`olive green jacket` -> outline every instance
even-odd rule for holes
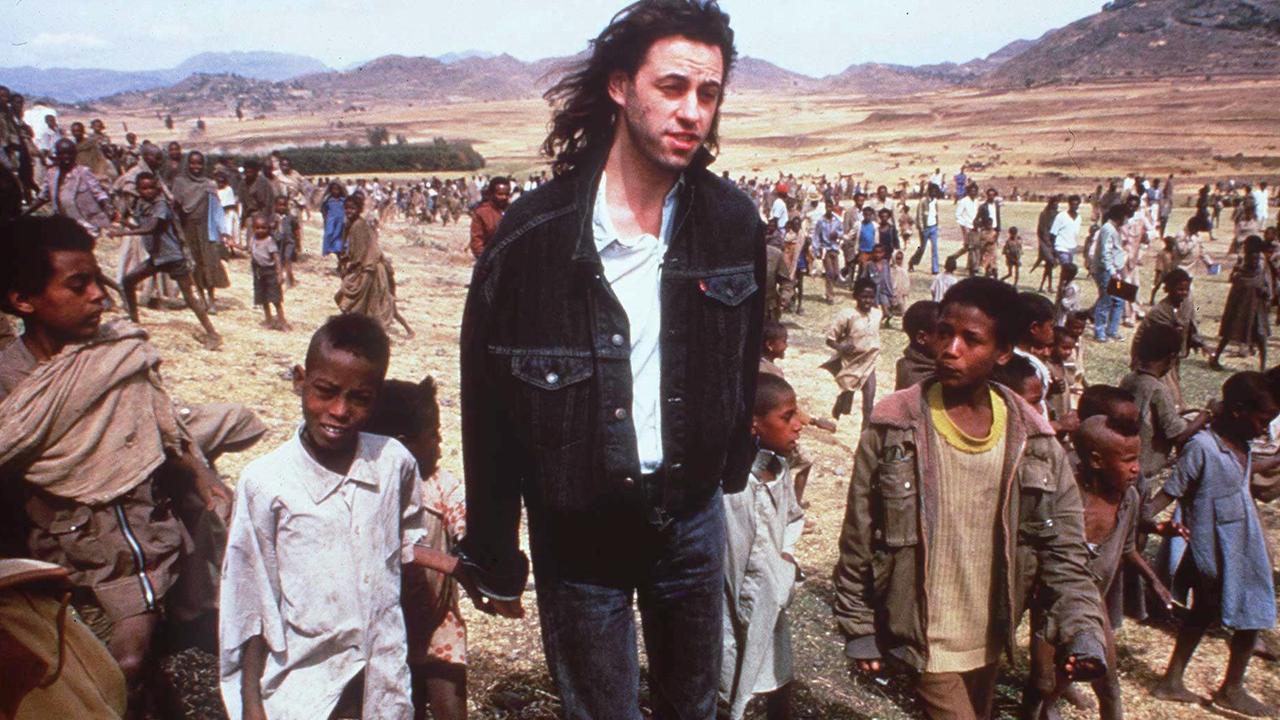
[[[839,545],[840,555],[834,574],[834,611],[839,628],[847,638],[846,654],[853,659],[877,659],[887,654],[921,671],[928,659],[926,572],[937,517],[938,473],[925,392],[932,380],[889,395],[876,405],[859,443]],[[1086,563],[1082,502],[1071,467],[1048,422],[1020,397],[1003,386],[994,385],[1008,406],[1007,436],[999,501],[1000,515],[997,543],[1004,550],[996,565],[996,582],[1002,585],[992,616],[1007,651],[1012,654],[1016,629],[1035,586],[1047,619],[1045,637],[1061,651],[1104,661],[1101,602]]]

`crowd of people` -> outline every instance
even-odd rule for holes
[[[652,717],[742,718],[757,696],[770,720],[792,717],[798,680],[788,609],[805,575],[797,558],[814,462],[799,440],[808,426],[835,433],[846,414],[860,419],[830,601],[846,657],[857,671],[879,681],[905,675],[918,709],[930,718],[990,718],[1002,655],[1013,655],[1024,615],[1032,627],[1021,713],[1030,720],[1057,717],[1059,702],[1087,705],[1076,683],[1090,684],[1101,718],[1123,717],[1116,631],[1124,621],[1179,623],[1170,661],[1151,693],[1164,702],[1199,702],[1183,674],[1210,627],[1229,629],[1227,664],[1212,704],[1254,718],[1278,712],[1246,689],[1246,671],[1277,621],[1274,571],[1257,505],[1280,496],[1280,368],[1267,368],[1267,340],[1280,295],[1280,259],[1269,187],[1230,181],[1201,189],[1191,219],[1169,234],[1174,182],[1132,175],[1085,193],[1046,196],[1033,233],[1011,226],[1001,190],[966,172],[924,174],[915,188],[867,184],[853,176],[733,179],[707,170],[734,39],[716,2],[641,0],[616,16],[578,66],[547,92],[556,109],[545,146],[552,174],[396,181],[303,177],[283,154],[241,161],[130,138],[114,146],[100,121],[35,131],[20,122],[23,103],[0,87],[4,265],[0,270],[0,639],[8,681],[0,717],[140,717],[153,710],[156,652],[188,642],[217,652],[224,709],[234,718],[465,718],[468,646],[461,597],[484,613],[517,620],[532,569],[546,662],[566,718],[640,717],[636,612],[644,628]],[[250,451],[267,431],[252,409],[233,403],[187,403],[169,394],[140,310],[172,303],[196,316],[209,349],[220,347],[218,295],[242,259],[266,327],[291,331],[284,309],[312,211],[320,215],[319,254],[336,256],[335,308],[290,373],[302,417],[283,444],[250,462],[232,490],[215,470],[222,454]],[[460,325],[462,479],[443,469],[438,380],[388,379],[394,325],[413,337],[378,230],[392,224],[455,223],[469,215],[474,272]],[[787,381],[787,351],[807,299],[825,301],[833,406],[820,412]],[[1199,350],[1215,369],[1232,341],[1258,357],[1260,372],[1234,372],[1202,410],[1187,402],[1181,367]],[[1226,271],[1231,281],[1215,348],[1200,334],[1194,281]],[[1129,366],[1114,378],[1085,363],[1089,347],[1127,341]],[[96,242],[123,237],[116,279],[98,267]],[[900,358],[881,357],[895,320],[908,341]],[[1039,287],[1020,290],[1024,257],[1034,251]],[[893,363],[894,391],[878,398],[877,372]],[[956,253],[940,252],[943,235],[960,239]],[[529,557],[518,539],[524,507]],[[1088,307],[1083,278],[1097,287]]]

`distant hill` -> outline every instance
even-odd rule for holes
[[[122,71],[87,68],[53,68],[45,69],[29,67],[0,68],[0,83],[33,97],[47,97],[66,102],[78,102],[127,92],[144,91],[173,85],[193,74],[232,74],[256,80],[283,81],[305,74],[328,71],[328,67],[314,58],[277,52],[221,52],[199,54],[172,68],[143,71]]]
[[[495,57],[496,53],[478,50],[467,50],[459,52],[452,52],[437,56],[437,59],[446,64],[452,64],[464,60],[476,58],[485,59]]]
[[[1280,2],[1267,0],[1118,0],[1107,4],[1103,11],[1046,34],[1030,47],[980,78],[981,84],[994,87],[1019,87],[1083,81],[1153,77],[1258,74],[1280,74]]]

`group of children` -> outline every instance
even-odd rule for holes
[[[873,277],[853,284],[855,305],[841,313],[825,338],[839,391],[832,415],[849,413],[856,393],[862,392],[862,429],[840,538],[833,607],[848,656],[862,672],[880,674],[890,663],[913,669],[917,698],[930,717],[985,717],[990,713],[999,656],[1015,643],[1015,630],[1026,609],[1032,616],[1032,671],[1023,698],[1028,717],[1051,717],[1058,697],[1071,697],[1070,680],[1090,681],[1104,718],[1121,715],[1113,629],[1142,602],[1147,588],[1168,611],[1191,591],[1190,611],[1155,695],[1173,701],[1194,701],[1182,673],[1205,632],[1216,621],[1233,631],[1223,682],[1213,703],[1255,717],[1274,710],[1244,690],[1245,673],[1260,632],[1275,624],[1275,594],[1265,541],[1249,479],[1262,465],[1249,449],[1280,412],[1280,374],[1236,373],[1224,384],[1221,401],[1187,421],[1181,415],[1176,367],[1197,346],[1190,276],[1173,270],[1162,279],[1167,293],[1134,340],[1134,368],[1116,387],[1081,382],[1086,314],[990,278],[952,282],[936,300],[917,302],[902,314],[909,345],[896,367],[895,393],[875,403],[883,313]],[[303,363],[292,370],[303,421],[283,445],[247,466],[232,497],[209,462],[226,449],[243,449],[262,433],[217,433],[209,440],[169,396],[159,372],[160,358],[142,330],[128,323],[104,323],[105,295],[91,237],[67,218],[22,219],[7,232],[11,264],[0,270],[0,305],[23,320],[23,335],[0,346],[0,473],[20,492],[5,503],[21,532],[6,549],[68,570],[71,603],[96,630],[123,676],[96,681],[125,685],[132,714],[144,707],[142,691],[162,624],[198,618],[213,611],[208,568],[221,569],[218,628],[223,693],[231,717],[465,717],[465,633],[458,585],[472,586],[449,549],[466,530],[460,482],[439,468],[440,435],[435,383],[386,380],[391,353],[385,326],[400,313],[390,306],[331,317],[313,336]],[[751,427],[759,448],[745,491],[727,496],[723,696],[734,718],[760,693],[770,718],[788,717],[794,672],[786,611],[801,575],[793,549],[805,527],[798,438],[810,419],[776,364],[786,353],[786,330],[775,324],[767,332]],[[172,270],[180,278],[158,185],[140,176],[139,230],[148,238],[149,264],[128,277]],[[347,232],[344,293],[348,283],[394,283],[372,234]],[[281,259],[288,239],[263,215],[251,219],[264,292],[286,275]],[[1140,553],[1147,534],[1186,541],[1179,562],[1152,569]],[[79,698],[89,713],[125,713],[122,687]],[[520,604],[476,598],[490,612],[518,618]],[[361,222],[358,199],[344,201],[346,225]],[[1158,511],[1178,502],[1179,522],[1155,522]]]

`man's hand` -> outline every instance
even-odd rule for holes
[[[1106,671],[1105,666],[1101,659],[1090,657],[1082,657],[1075,654],[1070,654],[1061,662],[1060,669],[1070,681],[1086,681],[1095,679],[1102,676]]]
[[[229,522],[235,494],[206,466],[205,472],[197,472],[194,480],[196,492],[204,503],[207,510],[217,512],[224,522]]]
[[[486,614],[512,619],[518,619],[524,617],[524,611],[521,599],[509,600],[500,600],[491,598],[480,591],[475,581],[463,563],[457,563],[452,575],[456,579],[468,596],[476,609]]]

